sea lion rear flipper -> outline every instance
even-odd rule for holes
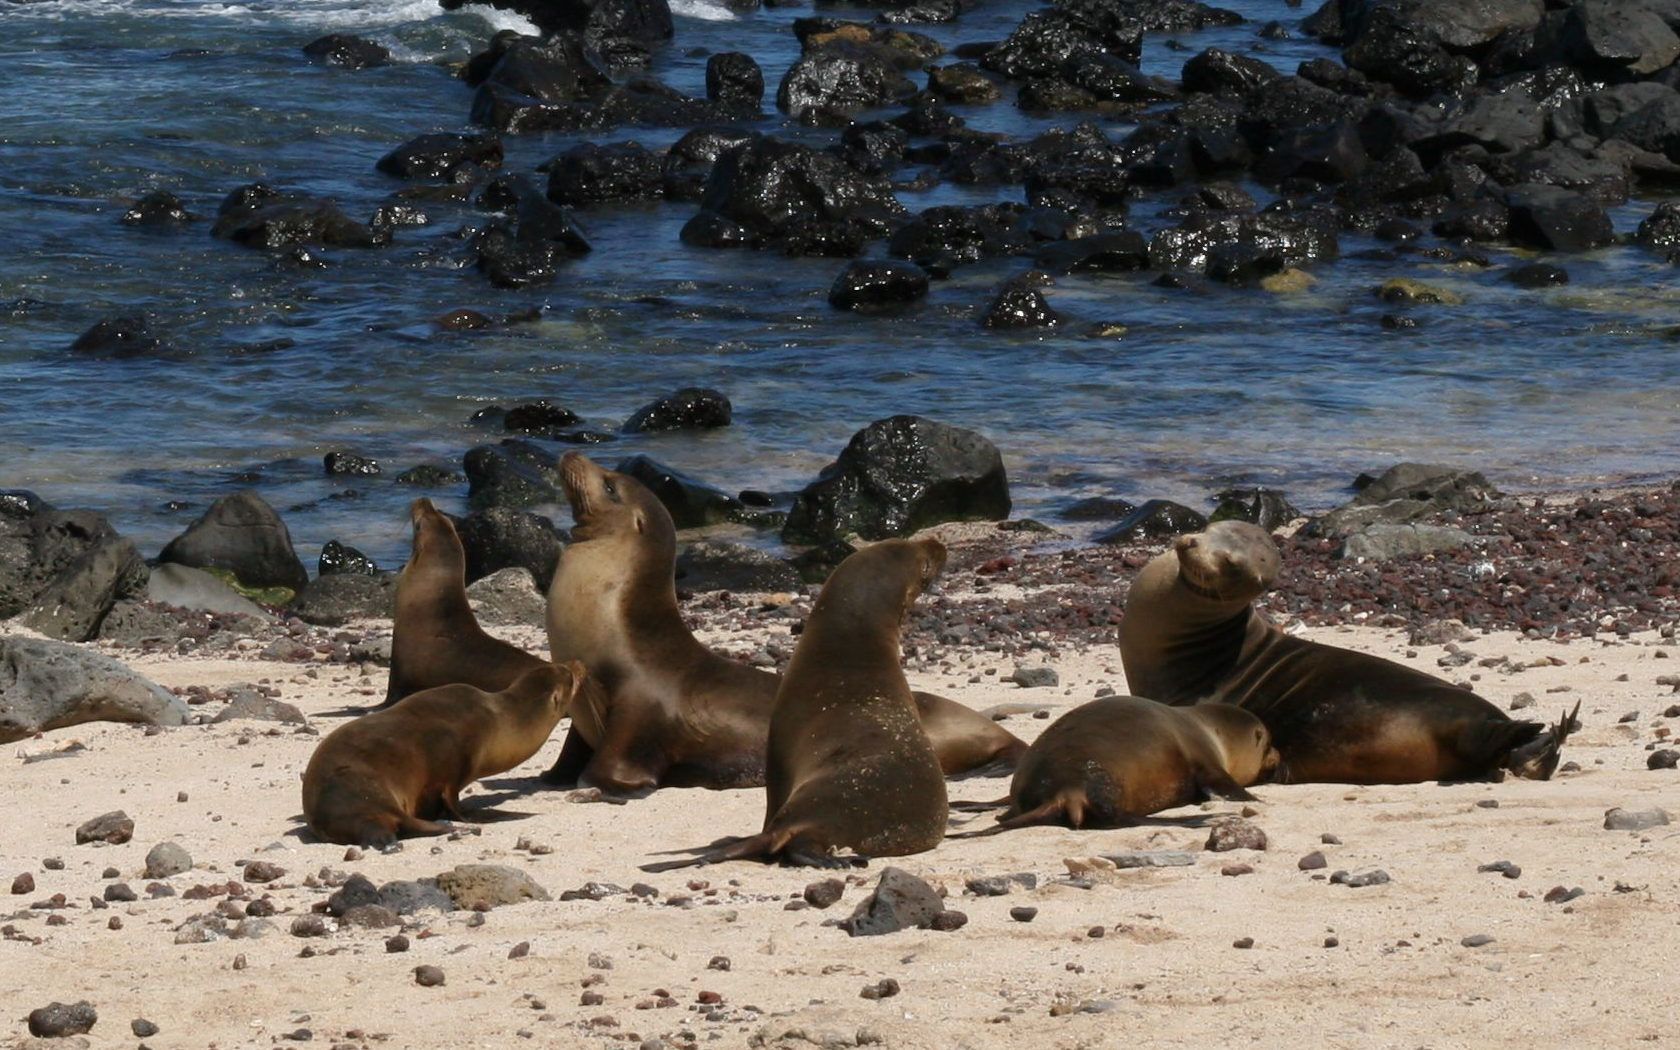
[[[1049,801],[1033,809],[1010,816],[1006,813],[991,827],[946,836],[952,839],[962,839],[984,837],[1024,827],[1061,824],[1077,830],[1082,826],[1083,804],[1082,799],[1077,805],[1062,795],[1058,795]]]
[[[1511,751],[1504,766],[1515,774],[1527,779],[1548,780],[1556,770],[1562,746],[1579,726],[1577,719],[1580,706],[1579,700],[1573,710],[1562,718],[1548,731]]]
[[[1008,806],[1011,801],[1009,795],[1000,799],[989,801],[953,801],[949,803],[949,809],[959,812],[981,812]]]
[[[1493,776],[1496,770],[1507,767],[1515,760],[1518,752],[1537,743],[1543,751],[1547,746],[1543,734],[1546,727],[1540,722],[1511,720],[1503,717],[1490,717],[1473,723],[1461,730],[1451,745],[1462,765],[1462,772],[1452,779],[1467,779]]]

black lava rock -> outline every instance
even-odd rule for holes
[[[390,233],[351,219],[333,201],[301,194],[280,192],[260,182],[236,189],[224,200],[212,230],[212,235],[249,247],[269,249],[304,245],[351,248],[371,248],[389,243]]]
[[[790,543],[824,543],[854,532],[872,541],[906,534],[945,521],[1006,519],[1010,509],[1007,478],[1000,452],[990,441],[975,432],[915,416],[901,415],[877,421],[855,434],[838,458],[798,495],[781,536]]]
[[[469,180],[480,173],[500,168],[503,161],[503,147],[499,138],[491,133],[476,134],[434,133],[420,136],[396,148],[376,162],[377,170],[403,179],[441,179],[451,181]]]
[[[374,575],[379,571],[373,560],[355,548],[331,539],[323,547],[319,558],[318,575],[349,574]]]
[[[122,315],[99,320],[72,343],[70,348],[74,353],[122,358],[154,353],[164,348],[162,342],[152,331],[144,315]]]
[[[1126,543],[1142,538],[1165,538],[1205,528],[1208,522],[1207,518],[1193,509],[1172,501],[1155,499],[1147,501],[1112,527],[1095,536],[1096,542],[1107,544]]]
[[[530,572],[539,589],[545,592],[551,582],[562,548],[561,539],[551,520],[543,516],[508,508],[495,508],[473,513],[455,522],[466,556],[466,579],[469,584],[508,567],[522,567]]]
[[[192,526],[165,546],[158,561],[227,571],[247,587],[281,587],[299,590],[309,581],[307,573],[295,551],[285,524],[271,506],[254,493],[244,491],[218,500]]]
[[[1005,281],[981,316],[985,327],[995,329],[1026,329],[1054,327],[1062,323],[1063,318],[1049,306],[1040,289],[1045,282],[1040,275],[1028,274]]]
[[[635,142],[621,142],[604,145],[582,143],[559,155],[550,165],[547,192],[549,199],[560,205],[584,206],[654,199],[662,196],[664,184],[664,158]]]
[[[878,261],[853,261],[840,273],[830,291],[828,299],[832,306],[845,310],[864,310],[897,306],[923,298],[927,295],[929,285],[928,274],[915,264]]]
[[[193,221],[197,218],[187,211],[182,201],[174,194],[164,190],[155,190],[141,197],[125,212],[120,220],[124,225],[157,229],[168,229],[177,228]]]
[[[736,498],[643,455],[637,455],[621,461],[614,469],[618,472],[635,478],[643,484],[665,505],[678,529],[697,527],[731,520],[740,514],[742,507]]]
[[[622,427],[625,433],[640,433],[692,429],[708,429],[729,426],[732,420],[732,405],[727,397],[715,389],[695,387],[688,387],[639,408]]]
[[[389,50],[378,43],[348,34],[329,34],[310,42],[302,48],[303,53],[315,62],[354,70],[382,66],[390,63],[391,55]]]

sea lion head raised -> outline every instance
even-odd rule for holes
[[[811,615],[830,623],[846,625],[840,631],[872,633],[876,629],[889,629],[895,646],[902,625],[915,601],[937,579],[945,564],[948,552],[939,540],[929,537],[916,540],[893,539],[877,542],[848,556],[826,582]]]
[[[465,578],[465,552],[453,522],[449,517],[434,506],[430,499],[420,498],[410,503],[410,515],[413,530],[411,556],[403,571],[403,576],[410,576],[410,570],[457,576]]]
[[[1222,602],[1249,602],[1270,588],[1277,578],[1281,564],[1280,555],[1269,534],[1258,526],[1242,521],[1221,521],[1211,525],[1203,532],[1180,535],[1173,544],[1179,563],[1179,578],[1192,592]]]
[[[1218,703],[1203,703],[1187,709],[1199,719],[1217,743],[1224,757],[1225,768],[1235,783],[1244,786],[1260,782],[1271,776],[1280,765],[1280,755],[1273,745],[1270,732],[1260,719],[1248,710],[1230,704]]]
[[[572,538],[574,545],[608,537],[632,535],[643,537],[658,545],[669,547],[673,558],[675,550],[675,530],[670,514],[647,487],[628,475],[606,470],[579,452],[571,451],[562,456],[560,466],[562,484],[571,507],[575,523]]]

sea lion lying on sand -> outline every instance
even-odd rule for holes
[[[1533,779],[1549,779],[1573,724],[1573,713],[1548,731],[1543,723],[1514,720],[1472,691],[1385,659],[1286,635],[1250,604],[1274,583],[1281,564],[1278,550],[1265,530],[1244,522],[1222,520],[1200,533],[1179,536],[1170,550],[1154,558],[1134,580],[1118,635],[1129,690],[1175,706],[1213,700],[1242,707],[1263,720],[1282,759],[1274,782],[1395,783],[1486,778],[1502,769]]]
[[[1229,705],[1213,703],[1177,708],[1130,695],[1097,699],[1069,711],[1047,728],[1020,760],[1012,782],[1007,808],[994,827],[953,837],[971,837],[1034,825],[1061,824],[1074,829],[1127,827],[1156,812],[1211,799],[1254,800],[1245,788],[1264,778],[1279,762],[1265,726],[1251,713]],[[984,804],[952,806],[961,810],[992,806]]]

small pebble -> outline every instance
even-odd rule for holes
[[[1461,939],[1461,946],[1468,948],[1475,948],[1484,946],[1491,943],[1495,940],[1492,936],[1484,933],[1480,933],[1467,936]]]
[[[803,890],[803,900],[811,906],[820,909],[826,909],[839,901],[843,896],[845,885],[840,879],[830,878],[809,883]]]
[[[514,945],[510,950],[508,954],[508,959],[520,959],[528,956],[531,948],[530,942],[526,941],[522,941]]]
[[[876,1000],[894,997],[900,993],[901,989],[899,984],[894,978],[884,978],[874,984],[865,986],[859,995],[864,999]]]
[[[136,1037],[143,1038],[148,1038],[157,1034],[160,1030],[157,1025],[145,1019],[136,1019],[131,1022],[131,1030]]]
[[[408,951],[410,946],[410,942],[408,937],[402,934],[397,934],[387,939],[385,943],[387,953],[400,953]]]
[[[1015,921],[1023,923],[1030,923],[1038,915],[1038,908],[1031,906],[1022,905],[1009,908],[1009,915]]]
[[[16,876],[12,882],[11,891],[13,895],[22,895],[34,892],[36,887],[35,881],[31,873],[25,872]]]
[[[64,1004],[56,1001],[30,1012],[27,1019],[28,1029],[31,1035],[41,1038],[62,1038],[84,1034],[90,1031],[97,1022],[97,1010],[85,1000],[70,1004]]]
[[[445,975],[441,968],[428,964],[415,967],[414,974],[416,983],[423,987],[434,987],[443,985],[445,981]]]
[[[1298,869],[1304,871],[1318,870],[1327,867],[1327,859],[1321,851],[1313,851],[1301,857],[1298,861]]]
[[[1251,949],[1255,943],[1253,937],[1243,937],[1233,941],[1233,947],[1237,949],[1244,950]]]

